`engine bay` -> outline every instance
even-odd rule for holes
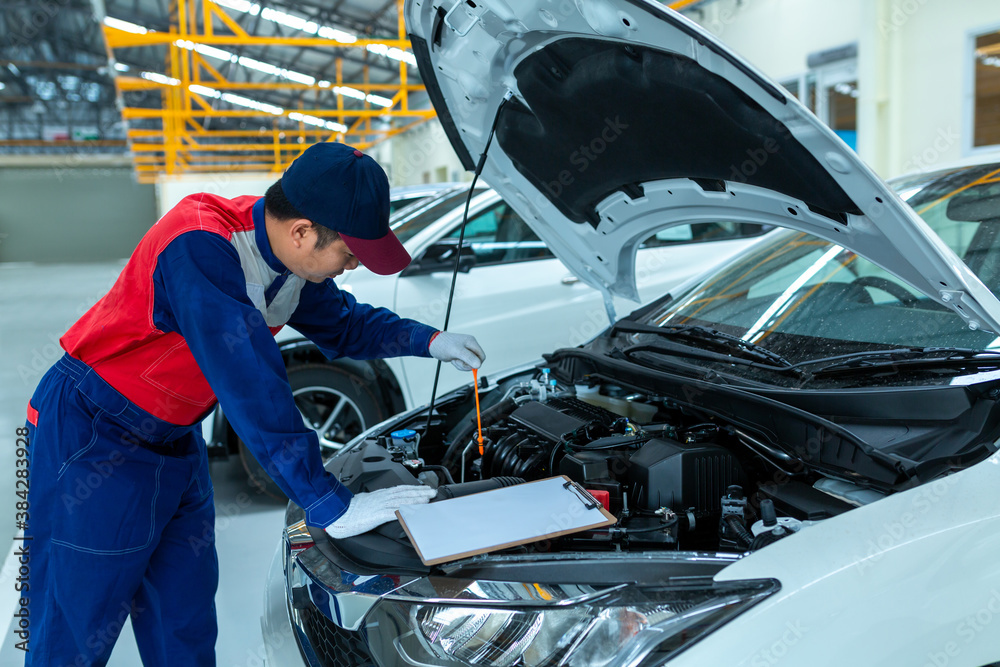
[[[432,502],[565,474],[585,489],[618,520],[612,527],[569,535],[516,548],[522,552],[687,550],[742,553],[759,549],[822,520],[883,497],[881,492],[845,481],[815,474],[799,462],[786,459],[744,429],[700,414],[666,397],[632,391],[609,383],[562,385],[543,369],[482,391],[483,452],[480,456],[471,388],[440,403],[429,420],[425,411],[393,425],[393,431],[373,437],[330,461],[328,467],[354,494],[401,484],[425,483],[439,490]],[[351,561],[367,567],[425,569],[398,523],[393,522],[362,536],[337,542],[336,549]]]

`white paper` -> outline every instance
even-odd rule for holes
[[[413,540],[425,562],[527,540],[536,540],[546,535],[585,528],[608,521],[599,508],[587,508],[578,492],[564,487],[565,479],[558,477],[428,504],[403,506],[399,511]]]

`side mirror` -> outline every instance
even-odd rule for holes
[[[470,241],[463,242],[460,254],[458,240],[449,238],[437,241],[416,258],[410,264],[400,275],[402,277],[424,275],[445,271],[450,272],[454,270],[457,252],[460,272],[468,273],[475,264],[476,260]]]

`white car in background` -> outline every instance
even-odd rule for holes
[[[522,219],[494,190],[480,185],[472,198],[449,330],[475,335],[488,355],[483,373],[492,373],[539,359],[543,351],[584,342],[609,325],[607,306],[600,292],[579,279],[559,261]],[[295,399],[306,423],[317,432],[326,457],[367,428],[400,411],[429,402],[436,361],[428,358],[406,357],[369,361],[327,360],[313,343],[287,326],[277,336]],[[342,276],[336,283],[360,301],[388,308],[402,315],[442,329],[468,186],[454,183],[393,190],[393,195],[426,195],[398,210],[390,224],[413,258],[411,265],[397,276],[379,276],[361,267]],[[648,236],[635,256],[639,301],[644,303],[743,251],[769,229],[767,225],[714,221],[672,227]],[[276,497],[284,497],[226,422],[219,410],[210,431],[214,452],[238,453],[253,485]],[[471,380],[472,375],[443,364],[438,390],[443,393]],[[616,298],[618,310],[630,311],[640,304]]]

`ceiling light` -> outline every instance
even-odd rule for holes
[[[114,65],[114,70],[121,72],[126,72],[130,70],[129,66],[125,64],[116,62]]]
[[[223,93],[221,99],[232,104],[246,107],[262,111],[276,115],[284,115],[284,109],[278,106],[262,102],[231,93]]]
[[[56,91],[56,86],[54,82],[50,81],[39,81],[35,88],[36,95],[43,100],[50,100],[54,98]]]
[[[330,130],[338,132],[346,132],[348,128],[342,124],[297,112],[292,112],[287,115],[290,119],[299,121],[316,126],[323,127]]]
[[[260,5],[243,0],[217,0],[216,4],[244,13],[252,15],[260,14],[261,18],[310,34],[342,43],[353,43],[357,41],[357,36],[349,32],[331,26],[321,25],[305,18],[267,7],[262,9]]]
[[[349,87],[339,86],[335,86],[332,91],[336,94],[360,100],[365,100],[365,93],[359,90]]]
[[[192,84],[188,86],[189,91],[199,95],[215,98],[220,98],[221,94],[219,91],[203,86],[196,84]]]
[[[402,61],[414,66],[416,65],[415,57],[413,54],[395,47],[390,47],[384,44],[370,44],[365,47],[371,53],[390,58],[398,61]]]
[[[144,27],[127,21],[105,16],[103,20],[104,24],[112,28],[135,34],[145,34],[151,32]]]
[[[371,94],[366,95],[366,100],[370,103],[380,106],[385,107],[390,107],[393,105],[393,101],[390,99],[382,96]]]
[[[197,94],[221,100],[232,104],[270,113],[274,115],[283,115],[285,110],[281,107],[242,96],[230,93],[223,93],[217,90],[197,84],[192,84],[188,86],[188,90]]]
[[[175,86],[180,84],[179,80],[175,78],[169,77],[159,73],[143,71],[140,76],[144,79],[165,85]]]
[[[314,77],[297,71],[284,69],[268,63],[244,56],[238,56],[228,51],[203,44],[196,44],[188,40],[175,40],[174,45],[187,50],[192,50],[206,56],[220,60],[234,63],[270,75],[308,85],[312,85],[317,81]]]

